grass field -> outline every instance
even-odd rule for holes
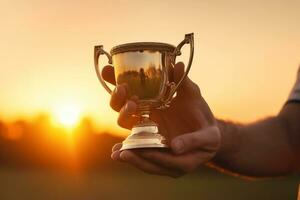
[[[261,180],[259,181],[247,181],[213,172],[205,170],[204,171],[177,179],[147,175],[141,172],[125,167],[125,170],[105,170],[97,172],[91,172],[79,175],[54,171],[34,170],[0,169],[0,200],[12,200],[16,199],[33,200],[37,199],[41,200],[80,199],[120,199],[124,200],[131,199],[141,199],[145,200],[162,199],[166,200],[173,199],[203,199],[208,200],[229,199],[231,200],[240,199],[244,200],[277,199],[283,200],[296,199],[299,177],[294,176],[286,178]]]

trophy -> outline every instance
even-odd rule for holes
[[[168,147],[165,139],[161,133],[160,133],[158,125],[150,119],[150,112],[155,109],[165,109],[169,107],[171,102],[175,95],[176,91],[186,77],[191,67],[194,51],[194,42],[193,33],[186,34],[184,40],[176,46],[164,43],[150,42],[145,42],[129,43],[116,46],[111,49],[110,54],[105,51],[102,45],[96,46],[94,48],[94,61],[96,73],[99,80],[103,87],[111,94],[112,90],[108,86],[104,80],[99,69],[99,59],[100,55],[105,55],[108,59],[108,63],[113,65],[115,74],[116,85],[125,84],[128,97],[135,97],[137,105],[137,112],[136,116],[139,117],[139,122],[132,127],[131,134],[123,141],[121,150],[140,148],[164,148]],[[181,55],[181,49],[185,44],[189,44],[190,48],[190,54],[188,62],[185,72],[181,79],[176,83],[170,80],[170,68],[174,67],[177,56]]]

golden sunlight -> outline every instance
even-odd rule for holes
[[[67,105],[62,105],[55,108],[54,112],[54,116],[57,121],[61,124],[67,127],[74,127],[80,119],[81,111],[81,110],[77,105],[73,104],[65,104]]]

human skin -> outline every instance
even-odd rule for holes
[[[260,121],[249,124],[238,124],[215,119],[213,114],[203,97],[198,86],[187,77],[179,89],[176,96],[172,101],[170,107],[164,110],[153,110],[150,117],[159,125],[161,133],[165,136],[170,146],[169,150],[155,149],[140,149],[120,151],[121,144],[116,144],[112,150],[112,159],[118,161],[130,164],[139,169],[147,173],[174,177],[178,177],[195,170],[200,166],[204,164],[228,170],[237,174],[249,176],[277,176],[293,172],[299,169],[300,153],[300,108],[299,103],[293,103],[285,105],[277,116],[270,117]],[[117,85],[111,97],[110,106],[119,113],[118,123],[122,128],[131,129],[138,119],[134,115],[137,111],[137,105],[135,101],[126,95],[126,85]],[[102,72],[104,79],[110,83],[115,84],[114,71],[111,66],[105,66]],[[173,77],[175,83],[180,79],[184,71],[184,67],[183,63],[177,63],[173,71]]]

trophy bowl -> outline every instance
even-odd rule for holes
[[[123,141],[121,150],[139,148],[164,148],[168,147],[166,141],[157,124],[150,119],[150,112],[155,109],[164,109],[170,106],[170,103],[178,88],[186,77],[191,67],[194,51],[194,44],[193,33],[186,34],[184,40],[176,46],[170,44],[153,42],[145,42],[129,43],[116,46],[111,49],[110,54],[105,51],[102,45],[96,46],[94,48],[94,60],[96,73],[99,80],[103,87],[111,94],[112,90],[108,87],[101,74],[99,67],[99,59],[100,55],[106,55],[108,59],[108,63],[113,65],[115,74],[116,85],[125,84],[128,97],[129,98],[135,99],[138,107],[136,116],[140,118],[138,122],[132,129],[131,134]],[[190,54],[188,63],[185,72],[180,81],[176,83],[169,79],[170,68],[174,67],[177,56],[181,55],[181,48],[186,44],[190,44]]]

